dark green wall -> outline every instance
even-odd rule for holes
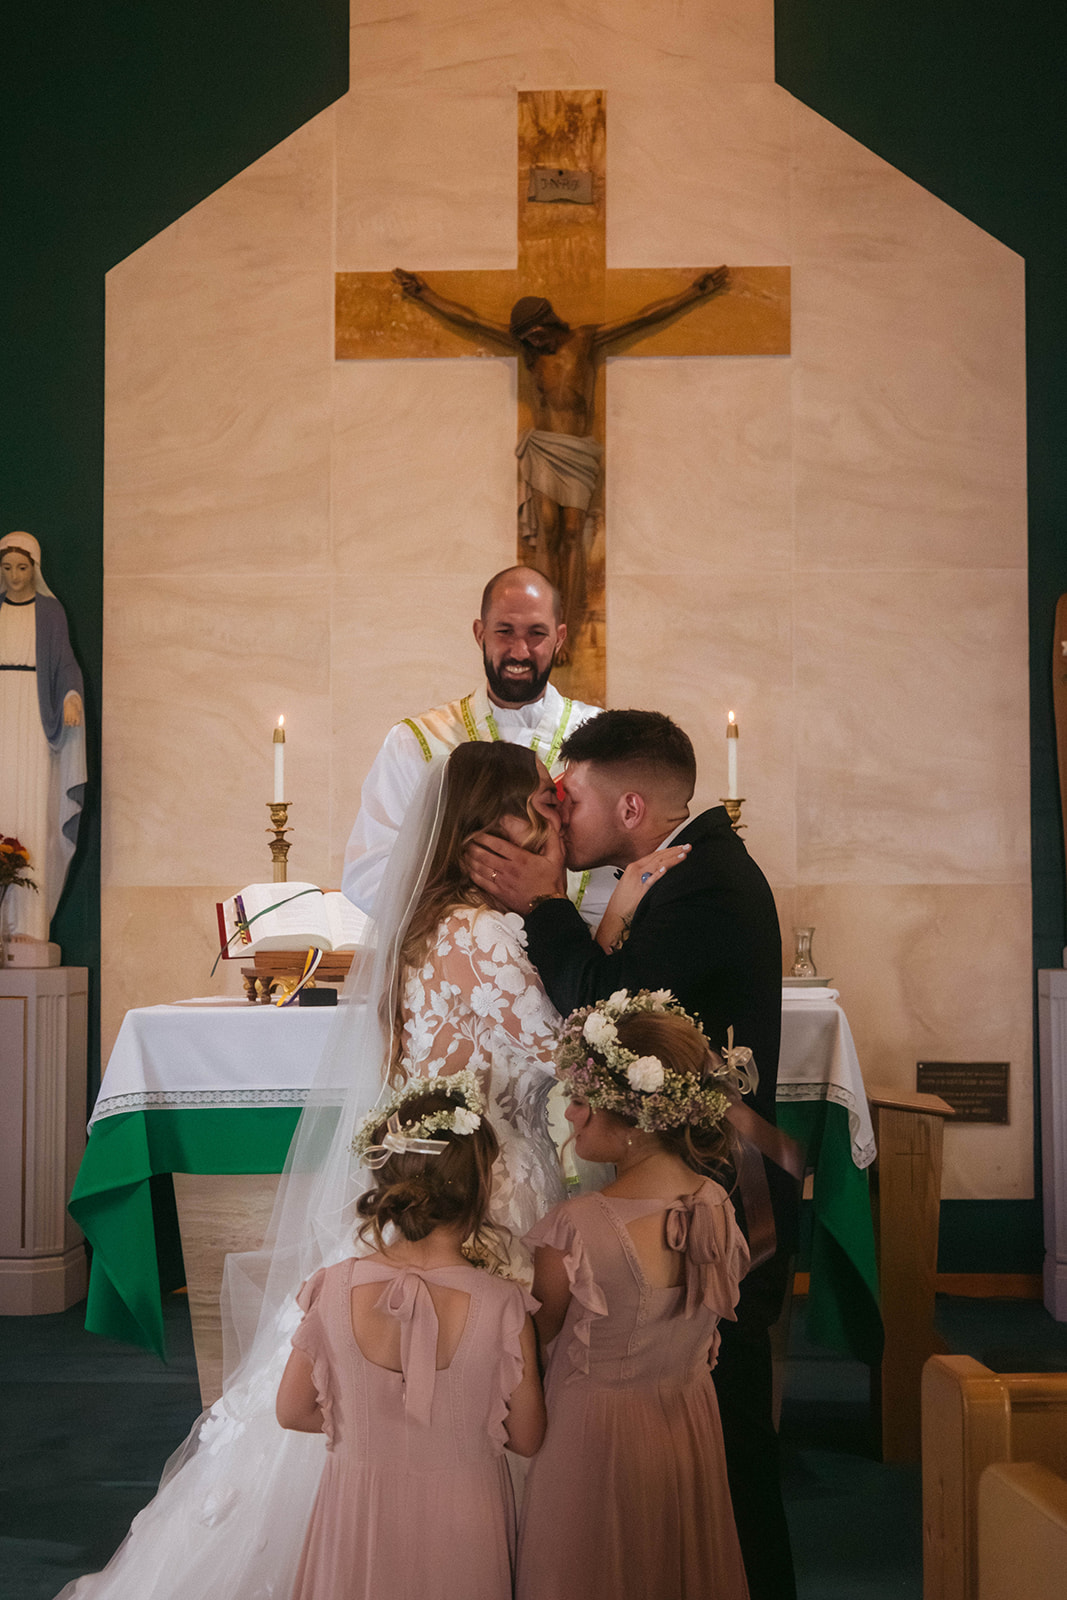
[[[1035,968],[1061,965],[1065,933],[1064,862],[1051,698],[1053,628],[1056,599],[1067,587],[1067,304],[1064,277],[1067,218],[1064,7],[1046,0],[1022,0],[1011,6],[984,0],[776,0],[776,78],[785,89],[1022,255],[1026,261],[1028,450],[1030,568],[1033,940]],[[1040,1209],[1037,1203],[948,1203],[942,1210],[942,1266],[947,1271],[1038,1269],[1042,1255]]]
[[[0,221],[0,384],[5,414],[0,436],[0,532],[23,526],[41,540],[45,575],[67,610],[74,647],[86,677],[90,786],[80,846],[53,928],[68,964],[89,966],[93,976],[91,1090],[98,1081],[101,646],[104,341],[104,273],[346,91],[348,75],[348,0],[17,0],[5,24],[3,44],[3,209]]]

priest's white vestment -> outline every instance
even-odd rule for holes
[[[342,887],[346,896],[370,915],[384,867],[426,763],[465,742],[502,740],[532,748],[555,778],[564,768],[558,754],[565,737],[602,708],[565,698],[549,683],[542,698],[530,704],[504,707],[491,703],[484,683],[471,694],[398,723],[389,731],[361,788],[361,805],[346,848]],[[586,874],[569,874],[569,891],[590,927],[596,928],[616,881],[612,868],[603,867]]]

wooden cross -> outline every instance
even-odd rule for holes
[[[518,95],[518,264],[516,270],[434,272],[430,287],[444,298],[477,308],[485,320],[507,324],[512,304],[523,295],[544,296],[571,326],[616,319],[682,291],[702,269],[606,269],[606,99],[602,91],[529,91]],[[790,276],[788,267],[731,268],[729,290],[693,304],[656,326],[612,343],[610,353],[628,356],[715,355],[782,355],[790,353]],[[335,354],[337,359],[383,359],[501,355],[501,345],[441,319],[416,300],[405,298],[391,273],[344,272],[336,276]],[[553,675],[560,691],[593,703],[605,703],[605,585],[604,472],[590,509],[586,604],[568,664]],[[527,200],[530,169],[536,167],[592,172],[592,204],[546,203]],[[519,432],[532,424],[532,382],[523,362],[519,363]],[[605,373],[602,361],[597,374],[593,434],[604,445]],[[517,560],[542,564],[519,539]]]

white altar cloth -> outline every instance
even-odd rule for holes
[[[125,1017],[109,1061],[90,1123],[130,1111],[301,1106],[305,1101],[335,1014],[334,1008],[283,1007],[209,998],[131,1010]],[[826,1099],[847,1109],[853,1158],[857,1167],[866,1168],[874,1158],[874,1136],[859,1064],[848,1023],[832,989],[783,990],[782,1043],[777,1096],[779,1101]]]
[[[846,1015],[838,1003],[836,989],[783,989],[782,1041],[776,1098],[779,1103],[823,1099],[846,1108],[854,1163],[860,1170],[872,1165],[876,1155],[874,1131],[856,1049]]]

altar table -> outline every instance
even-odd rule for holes
[[[171,1173],[244,1174],[279,1172],[336,1010],[320,1008],[278,1007],[211,999],[133,1010],[123,1020],[90,1123],[88,1142],[69,1208],[94,1249],[85,1327],[165,1355],[152,1178]],[[783,1035],[778,1091],[780,1125],[805,1146],[813,1177],[813,1222],[806,1329],[810,1338],[872,1364],[881,1358],[882,1332],[866,1169],[875,1156],[873,1129],[851,1033],[833,990],[784,990]]]

